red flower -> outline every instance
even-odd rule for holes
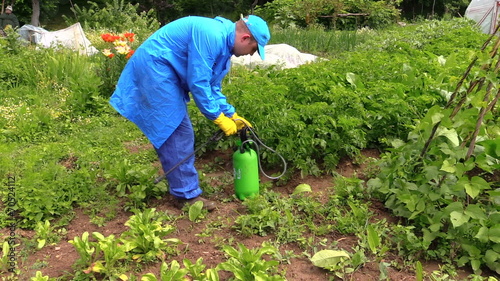
[[[133,42],[134,40],[134,38],[135,34],[133,33],[125,33],[123,34],[124,38],[126,38],[129,42]]]
[[[109,33],[104,33],[106,34],[102,34],[101,37],[105,42],[113,42],[120,39],[122,37],[114,35],[113,35]]]
[[[104,34],[102,34],[101,37],[105,42],[112,42],[115,41],[111,38],[114,36],[108,33]]]
[[[133,55],[135,51],[134,50],[130,50],[126,56],[125,58],[128,59]]]

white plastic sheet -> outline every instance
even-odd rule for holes
[[[265,60],[263,61],[260,57],[257,52],[251,56],[249,55],[237,57],[233,56],[230,61],[235,65],[241,65],[246,66],[251,68],[256,66],[267,67],[273,65],[280,69],[293,68],[307,63],[311,63],[323,59],[314,55],[300,52],[296,48],[286,44],[274,44],[270,45],[265,45]]]
[[[25,25],[18,29],[18,31],[22,38],[26,40],[48,48],[51,47],[57,48],[59,45],[77,51],[81,54],[91,55],[97,53],[98,51],[95,47],[91,46],[91,42],[86,37],[80,23],[76,23],[64,29],[53,31],[48,31],[42,28],[31,25]]]
[[[500,0],[472,0],[467,8],[464,16],[475,21],[482,31],[483,33],[492,34],[494,31],[498,22],[498,15],[500,4]]]

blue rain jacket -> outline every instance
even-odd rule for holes
[[[214,120],[222,113],[229,117],[233,115],[235,111],[234,107],[226,102],[226,98],[221,92],[221,82],[229,70],[231,57],[235,39],[235,23],[227,19],[219,17],[209,18],[191,16],[176,20],[164,26],[153,34],[138,48],[129,60],[120,77],[115,90],[110,100],[110,104],[122,115],[136,124],[156,148],[159,148],[179,125],[187,113],[186,103],[190,100],[189,91],[198,108],[209,120]]]

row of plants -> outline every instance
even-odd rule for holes
[[[478,274],[486,267],[500,274],[500,218],[499,214],[500,162],[500,132],[498,108],[496,104],[500,96],[497,83],[498,60],[497,54],[498,40],[491,36],[473,60],[451,93],[445,106],[435,106],[429,109],[426,115],[416,123],[406,140],[393,139],[392,148],[384,156],[381,164],[382,170],[377,177],[369,181],[369,186],[385,201],[387,206],[398,216],[406,218],[415,227],[415,232],[421,234],[420,243],[422,250],[429,258],[448,259],[456,260],[459,266],[469,265]],[[487,44],[492,39],[491,45]]]
[[[397,138],[405,140],[415,121],[423,117],[428,109],[435,105],[444,105],[475,51],[470,45],[481,46],[487,37],[477,32],[467,20],[457,20],[442,23],[431,22],[383,35],[376,31],[361,31],[371,33],[364,37],[367,42],[358,44],[354,51],[337,54],[331,59],[292,69],[277,71],[273,68],[255,69],[251,72],[233,71],[224,86],[229,100],[250,120],[255,124],[260,136],[268,146],[275,148],[292,163],[291,167],[305,175],[312,174],[331,173],[343,156],[355,158],[361,149],[369,147],[387,148],[390,139]],[[269,166],[279,165],[280,159],[275,155],[264,154],[263,158]],[[198,114],[193,114],[194,123],[209,124]],[[455,37],[452,50],[448,44],[450,37]],[[438,33],[453,34],[439,37]],[[202,139],[209,138],[207,133]],[[443,49],[435,47],[443,45]]]

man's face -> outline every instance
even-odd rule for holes
[[[9,9],[8,8],[5,12],[8,14],[12,13],[13,12]]]
[[[257,43],[250,34],[244,34],[240,36],[240,37],[236,39],[235,44],[233,48],[233,54],[238,57],[244,55],[253,55],[258,49],[258,45]]]

